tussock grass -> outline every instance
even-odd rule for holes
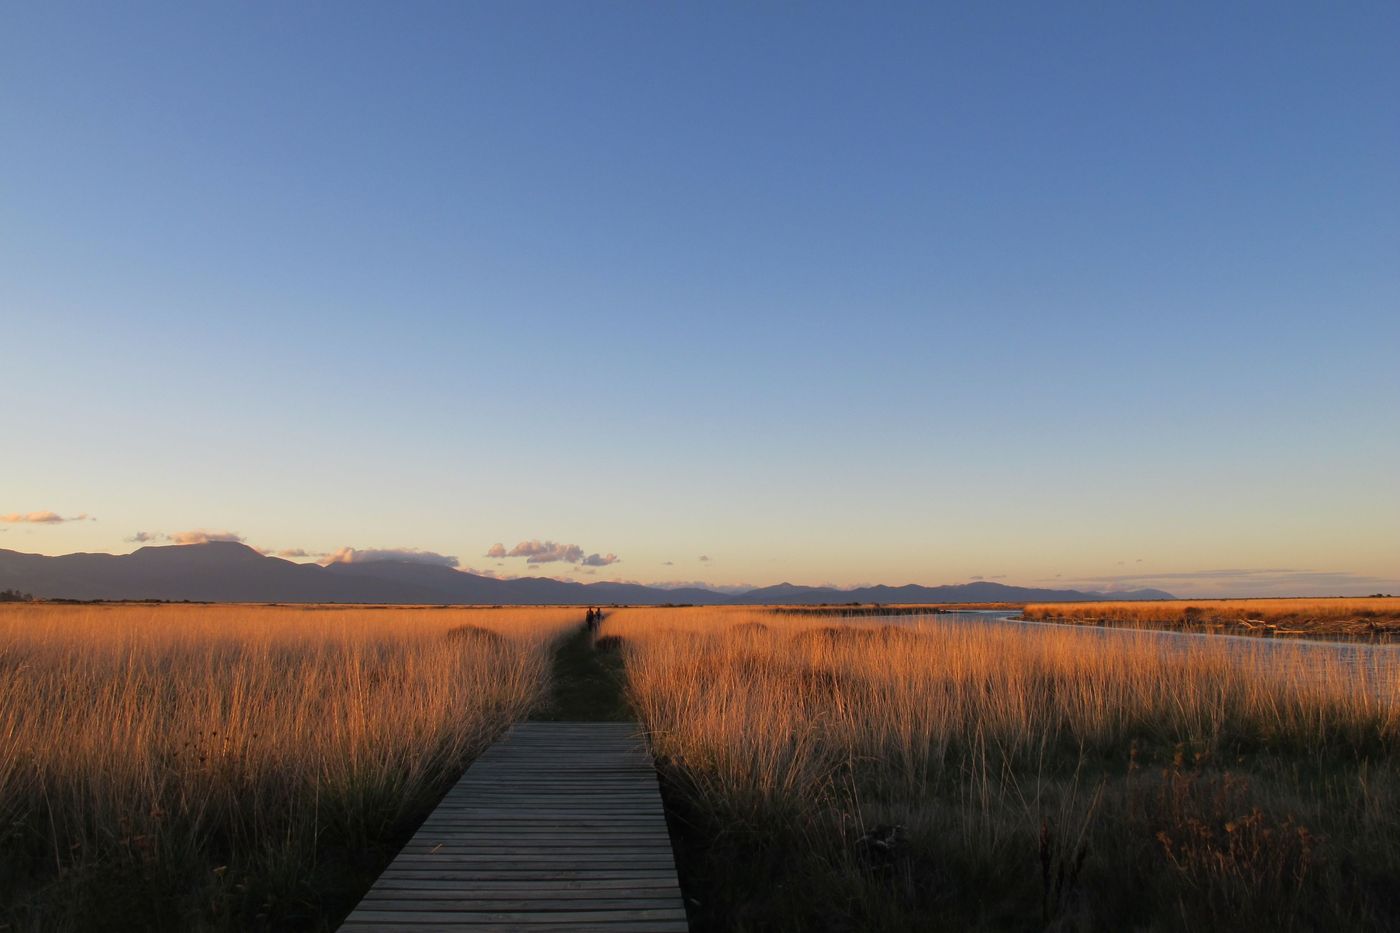
[[[632,698],[662,759],[670,795],[691,831],[681,850],[682,868],[704,929],[1385,928],[1395,907],[1400,870],[1400,785],[1395,773],[1400,737],[1400,683],[1395,669],[1306,654],[1307,645],[1201,641],[1187,646],[1129,633],[1105,639],[1099,631],[938,621],[902,626],[792,618],[735,609],[638,610],[614,613],[609,630],[621,636]]]
[[[1194,600],[1030,604],[1023,611],[1025,618],[1034,620],[1202,631],[1223,629],[1235,634],[1327,635],[1357,637],[1400,635],[1400,598],[1369,598]]]
[[[571,609],[439,610],[232,606],[8,606],[0,607],[0,833],[0,929],[58,929],[139,928],[162,929],[328,928],[356,899],[459,772],[507,723],[524,715],[548,688],[550,644],[581,617]]]

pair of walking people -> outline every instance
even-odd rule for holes
[[[600,626],[603,616],[603,610],[591,607],[587,610],[586,619],[586,624],[589,631],[596,632]]]

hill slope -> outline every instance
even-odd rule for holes
[[[80,553],[52,557],[0,549],[0,589],[14,588],[43,598],[188,600],[218,602],[334,602],[355,603],[552,605],[563,604],[758,604],[996,602],[1041,602],[1172,598],[1169,594],[1151,590],[1115,594],[1023,588],[985,582],[946,586],[878,586],[849,590],[781,584],[732,595],[700,588],[668,589],[619,582],[579,583],[537,577],[502,580],[445,567],[408,561],[373,561],[322,565],[300,564],[264,555],[245,545],[229,542],[211,542],[197,545],[145,547],[126,555]]]

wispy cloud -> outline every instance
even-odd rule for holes
[[[85,512],[74,516],[64,516],[52,511],[33,511],[26,513],[11,513],[0,515],[0,523],[15,524],[34,524],[49,525],[80,521],[97,520]]]
[[[302,548],[286,548],[275,551],[275,556],[286,559],[301,558],[323,558],[329,556],[326,552],[316,552],[308,551]]]
[[[712,559],[707,555],[700,555],[698,559],[701,562],[708,562]]]
[[[1201,570],[1152,573],[1145,572],[1072,578],[1055,577],[1061,585],[1068,584],[1080,588],[1113,591],[1143,588],[1159,588],[1186,597],[1231,596],[1301,596],[1364,595],[1376,591],[1393,592],[1400,590],[1400,578],[1387,578],[1345,571],[1329,571],[1293,568],[1218,568]]]
[[[243,543],[245,539],[236,532],[226,531],[210,531],[201,529],[186,531],[176,532],[168,536],[175,545],[182,545],[201,544],[215,542],[224,542]]]
[[[137,531],[132,535],[124,539],[127,543],[147,543],[168,540],[168,536],[160,532]]]
[[[600,554],[596,552],[588,554],[580,545],[561,543],[550,540],[532,539],[520,542],[507,551],[503,543],[493,544],[484,555],[488,558],[498,559],[511,558],[524,558],[528,564],[542,564],[559,562],[592,567],[606,566],[619,562],[620,558],[614,553]]]
[[[634,582],[651,587],[670,590],[675,589],[698,588],[732,595],[747,592],[755,588],[754,584],[748,583],[726,584],[717,584],[699,580],[664,580],[655,582],[629,581],[618,581],[622,582]]]
[[[377,561],[393,561],[419,563],[454,568],[459,566],[458,557],[414,548],[393,548],[359,549],[351,547],[343,547],[325,556],[323,564],[346,563],[361,563]]]
[[[479,569],[467,566],[459,566],[458,571],[504,581],[527,579],[567,579],[559,576],[542,576],[538,573],[520,574],[505,573],[492,569]]]

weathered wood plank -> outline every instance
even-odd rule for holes
[[[398,930],[410,930],[414,933],[453,933],[457,930],[469,930],[473,933],[513,933],[517,930],[547,930],[551,933],[572,933],[576,930],[586,930],[590,933],[621,933],[625,932],[650,933],[686,933],[690,928],[684,920],[603,920],[593,923],[577,923],[573,922],[553,923],[540,922],[522,926],[517,923],[495,923],[466,920],[444,923],[439,920],[418,921],[401,919],[395,923],[372,923],[348,922],[340,928],[348,933],[394,933]]]
[[[415,919],[442,922],[455,922],[459,920],[484,920],[491,923],[528,923],[538,919],[548,923],[577,923],[597,920],[686,920],[685,908],[670,908],[609,909],[611,911],[384,911],[355,908],[359,919],[372,923],[391,922],[410,916]]]
[[[634,724],[578,723],[525,723],[514,726],[472,765],[377,881],[341,928],[349,933],[373,931],[506,930],[682,931],[687,929],[664,812],[651,759]]]
[[[388,881],[407,880],[447,880],[464,883],[492,880],[590,882],[609,880],[640,880],[675,879],[675,871],[668,869],[648,868],[606,869],[602,868],[555,870],[535,868],[514,870],[510,869],[454,868],[449,866],[398,868],[391,866],[379,879]]]

